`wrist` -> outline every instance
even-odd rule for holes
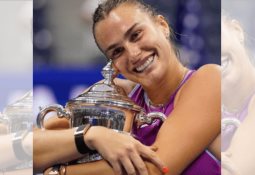
[[[24,140],[26,136],[27,138],[28,131],[24,130],[26,131],[20,131],[16,133],[13,134],[12,140],[12,144],[13,150],[15,155],[18,160],[30,160],[32,158],[31,155],[28,154],[27,150],[24,149]]]
[[[28,155],[32,157],[33,151],[33,146],[32,148],[33,142],[33,133],[31,132],[29,132],[22,141],[22,145],[24,150],[27,154]]]
[[[95,150],[94,144],[96,139],[96,134],[98,127],[99,126],[91,126],[89,130],[88,130],[86,134],[84,134],[84,141],[85,143],[91,150]]]
[[[74,133],[74,138],[75,144],[77,151],[81,154],[85,154],[91,151],[92,151],[87,145],[85,142],[84,137],[84,136],[90,128],[90,124],[84,124],[86,125],[82,125],[78,127],[77,127]]]

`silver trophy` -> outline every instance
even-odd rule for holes
[[[58,104],[48,106],[42,109],[39,113],[37,117],[37,124],[39,128],[44,128],[44,120],[45,116],[48,112],[55,111],[59,118],[66,118],[69,120],[69,124],[70,128],[79,126],[85,124],[89,124],[93,126],[102,126],[122,132],[131,134],[133,123],[134,121],[139,126],[145,124],[151,124],[154,119],[160,119],[164,121],[166,117],[163,113],[157,112],[153,112],[146,115],[142,108],[129,99],[122,88],[114,84],[113,80],[117,74],[112,67],[111,61],[102,69],[102,73],[104,80],[100,82],[95,84],[91,87],[85,92],[81,94],[77,97],[68,101],[66,104],[65,108]],[[98,153],[89,153],[83,157],[85,158],[79,160],[78,163],[95,161],[102,159]]]
[[[29,91],[19,99],[13,103],[12,103],[8,105],[4,108],[2,116],[4,116],[0,120],[6,124],[7,124],[9,133],[12,133],[25,130],[32,130],[33,121],[32,123],[33,113],[32,105],[33,103],[33,95],[32,91]]]

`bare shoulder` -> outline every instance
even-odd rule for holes
[[[193,102],[198,101],[196,102],[200,103],[204,101],[213,102],[209,99],[216,99],[214,98],[220,99],[221,93],[221,75],[220,66],[218,65],[212,64],[208,64],[199,68],[190,78],[183,86],[178,93],[175,100],[175,105],[180,101],[187,101],[187,99],[193,98],[192,100]]]
[[[136,84],[136,83],[133,82],[129,80],[125,79],[115,78],[114,80],[115,84],[119,86],[125,90],[123,91],[127,92],[125,93],[128,94],[132,91]]]
[[[173,111],[169,115],[169,116],[163,124],[157,136],[155,144],[158,146],[159,150],[157,151],[161,157],[162,160],[168,164],[168,167],[175,169],[176,174],[180,174],[199,154],[206,149],[219,134],[220,132],[221,110],[221,78],[220,67],[216,65],[205,65],[200,68],[192,74],[192,75],[184,84],[179,91],[175,99]],[[177,148],[182,151],[180,152],[168,151],[173,150]]]
[[[213,88],[211,87],[220,86],[221,78],[220,66],[213,64],[209,64],[201,67],[194,73],[188,82],[184,86],[194,87],[192,88],[196,87],[198,89],[204,88],[204,86],[208,87],[209,89]],[[204,90],[206,90],[205,88]]]
[[[221,69],[219,65],[213,64],[209,64],[205,65],[199,68],[196,72],[196,74],[202,77],[206,77],[213,78],[213,77],[217,78],[221,78]]]

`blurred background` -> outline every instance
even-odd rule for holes
[[[106,64],[106,60],[97,48],[94,42],[91,29],[92,21],[92,14],[98,2],[97,0],[77,0],[73,1],[67,0],[34,0],[33,13],[33,27],[34,73],[33,81],[34,85],[34,101],[35,107],[53,103],[55,102],[64,105],[68,99],[72,98],[82,92],[85,88],[103,78],[100,73],[102,67]],[[209,63],[213,63],[220,64],[220,36],[221,0],[145,0],[147,3],[151,4],[159,10],[168,20],[176,35],[176,41],[181,53],[181,59],[184,64],[189,67],[195,69],[204,64]]]
[[[33,37],[32,28],[33,4],[32,0],[1,0],[0,3],[0,156],[0,172],[3,174],[13,174],[17,175],[24,174],[28,175],[32,174],[32,135],[31,131],[32,123],[32,94],[33,84],[32,82],[33,64],[32,35]],[[21,156],[22,145],[27,148],[27,159],[18,160],[13,151],[14,149]],[[22,139],[22,144],[13,146],[14,141],[17,137],[18,133],[26,133],[30,133]]]
[[[255,66],[255,58],[254,60],[255,53],[254,44],[255,38],[254,31],[255,27],[254,12],[255,5],[253,0],[230,0],[232,1],[226,0],[222,0],[222,11],[224,14],[225,15],[232,19],[235,19],[239,22],[243,29],[245,34],[246,43],[245,43],[249,50],[251,54],[251,59]]]
[[[0,30],[0,92],[0,111],[2,111],[5,106],[13,102],[22,96],[27,92],[33,88],[32,79],[33,67],[32,34],[32,0],[0,0],[0,21],[1,25]]]

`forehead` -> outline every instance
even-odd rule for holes
[[[119,38],[117,37],[120,37],[124,35],[124,34],[133,24],[138,23],[138,24],[147,22],[151,22],[149,15],[142,10],[136,5],[124,3],[119,6],[111,11],[105,18],[105,19],[101,21],[96,24],[95,31],[96,38],[98,43],[99,43],[100,47],[104,48],[105,46],[111,44],[108,42],[114,42],[114,40],[118,40]]]

